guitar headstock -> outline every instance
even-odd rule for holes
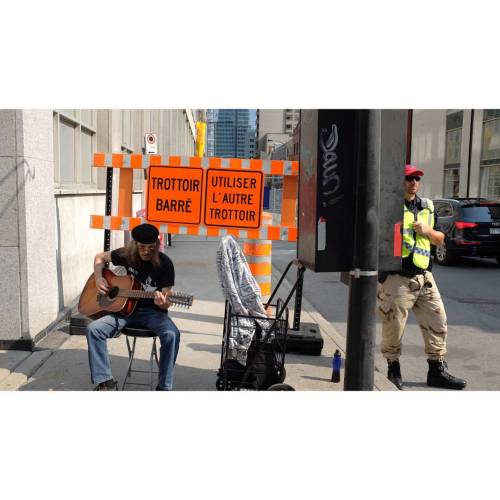
[[[181,292],[174,292],[173,294],[168,297],[168,298],[172,305],[181,307],[188,308],[192,306],[194,300],[194,296],[192,295]]]

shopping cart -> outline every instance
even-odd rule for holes
[[[239,390],[243,389],[256,390],[294,390],[292,386],[284,383],[286,375],[285,364],[286,346],[289,323],[289,311],[287,306],[301,279],[305,268],[297,261],[292,261],[299,267],[298,278],[288,296],[285,300],[278,298],[275,303],[268,302],[265,306],[269,316],[246,315],[236,314],[232,309],[230,303],[226,299],[220,366],[217,375],[216,390]],[[252,340],[247,352],[246,365],[242,364],[236,360],[229,357],[230,338],[234,329],[244,329],[246,328],[255,330]],[[270,302],[276,296],[278,289],[283,281],[284,275],[271,295]]]

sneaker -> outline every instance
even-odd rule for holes
[[[117,382],[113,379],[109,379],[109,380],[99,383],[94,389],[94,391],[101,391],[118,390],[118,386]]]

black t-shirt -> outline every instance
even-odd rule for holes
[[[159,253],[160,259],[160,267],[154,268],[151,262],[141,261],[140,267],[136,269],[129,264],[125,256],[125,247],[111,251],[111,261],[113,265],[125,267],[128,275],[131,275],[142,284],[144,290],[149,291],[161,290],[162,288],[174,286],[175,280],[175,273],[174,266],[170,258],[163,253]],[[137,304],[137,307],[145,307],[159,309],[151,299],[140,299]]]
[[[406,271],[413,272],[421,272],[422,269],[414,265],[413,260],[413,254],[411,254],[407,257],[402,259],[402,269]],[[415,214],[422,210],[422,200],[417,195],[413,200],[409,201],[405,200],[405,204],[409,211]],[[441,231],[437,214],[434,211],[434,225],[433,229],[437,231]],[[432,257],[429,263],[428,270],[432,270]],[[435,247],[431,245],[431,251],[432,253]]]

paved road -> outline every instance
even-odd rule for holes
[[[492,259],[464,258],[457,266],[451,267],[434,266],[434,273],[447,311],[449,327],[447,359],[451,373],[466,379],[468,383],[468,389],[477,390],[500,390],[500,266]],[[342,335],[346,335],[346,323],[348,303],[348,287],[340,282],[340,273],[314,273],[309,271],[305,273],[304,294],[316,308]],[[427,367],[421,334],[413,315],[411,313],[403,341],[402,372],[406,390],[429,390],[425,383]],[[273,242],[273,265],[281,270],[295,257],[295,245],[284,242]],[[377,327],[377,341],[376,366],[382,372],[386,373],[386,364],[378,350],[380,339],[380,323]]]

